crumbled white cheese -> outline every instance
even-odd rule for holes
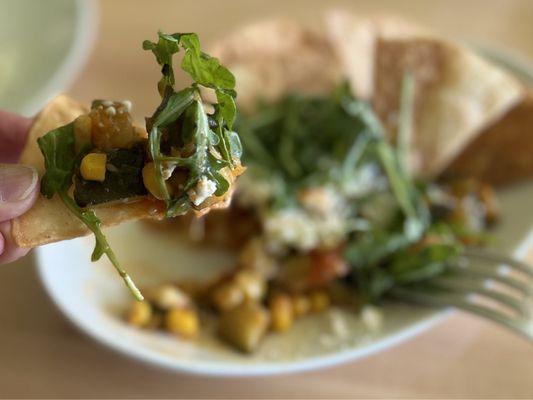
[[[381,173],[378,167],[374,164],[365,164],[359,168],[355,169],[348,179],[343,180],[342,189],[343,193],[350,198],[359,198],[377,190],[387,186],[387,179],[381,176]]]
[[[113,105],[113,102],[109,100],[105,100],[101,102],[102,106],[105,107],[109,107]]]
[[[198,181],[195,188],[191,189],[187,192],[188,196],[195,206],[199,206],[201,204],[209,197],[214,194],[217,188],[215,182],[209,180],[206,176],[202,176]]]
[[[132,104],[130,100],[123,100],[121,103],[124,108],[127,112],[130,112],[132,108]]]
[[[325,216],[308,213],[304,210],[296,208],[289,208],[272,212],[264,217],[263,224],[265,235],[269,248],[273,248],[294,247],[300,250],[311,250],[321,245],[329,247],[333,246],[341,241],[345,235],[348,228],[343,210],[335,210]]]
[[[373,332],[376,332],[380,330],[383,324],[383,314],[381,310],[374,306],[368,305],[363,307],[361,311],[361,317],[363,322],[368,329]]]
[[[173,171],[175,170],[176,166],[175,164],[171,164],[164,162],[163,161],[161,170],[162,174],[162,178],[165,180],[168,180],[172,175]]]
[[[112,116],[116,115],[116,109],[112,106],[108,106],[105,110],[105,112],[108,114],[106,115]]]

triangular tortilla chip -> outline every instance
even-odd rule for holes
[[[434,177],[444,170],[454,158],[490,124],[519,102],[523,95],[523,89],[518,80],[464,48],[436,38],[422,38],[404,39],[382,38],[377,41],[375,72],[375,88],[373,99],[375,110],[382,120],[390,136],[394,137],[397,131],[397,121],[402,78],[407,71],[415,77],[415,93],[412,150],[412,168],[416,174],[428,177]]]
[[[511,183],[524,179],[533,177],[533,92],[530,92],[521,102],[501,118],[478,135],[452,163],[445,173],[446,176],[473,177],[494,185],[499,185]]]
[[[256,105],[257,100],[274,101],[287,92],[294,91],[310,94],[318,94],[327,93],[342,77],[340,65],[332,48],[324,33],[286,20],[273,20],[248,26],[220,40],[210,50],[210,54],[216,57],[233,72],[236,78],[237,103],[242,110],[250,110]]]
[[[389,135],[393,140],[396,133],[401,81],[406,71],[410,71],[415,79],[415,102],[411,159],[413,173],[426,177],[434,177],[441,173],[459,153],[477,137],[484,128],[502,116],[523,98],[523,88],[515,78],[465,48],[438,38],[427,30],[389,16],[357,17],[343,11],[336,11],[328,14],[323,26],[309,28],[283,20],[260,23],[243,29],[219,41],[212,52],[234,71],[237,77],[238,101],[241,108],[250,109],[258,99],[274,101],[285,93],[296,90],[308,94],[328,93],[342,78],[348,78],[356,95],[371,100]]]
[[[91,233],[81,221],[69,212],[66,207],[57,196],[47,200],[40,194],[36,202],[28,212],[13,220],[12,227],[12,233],[15,243],[21,247],[32,247],[58,241],[86,235]],[[37,117],[29,133],[26,146],[21,156],[20,163],[33,166],[37,169],[40,177],[44,174],[44,160],[37,144],[37,138],[58,127],[69,123],[82,114],[88,112],[88,108],[64,95],[60,95],[48,104]],[[160,219],[164,217],[165,203],[148,196],[120,201],[112,202],[90,207],[100,220],[104,228],[128,221],[147,218]],[[221,196],[208,198],[202,205],[201,209],[193,210],[194,214],[199,217],[215,209],[228,208],[234,188],[233,184],[237,176],[244,172],[245,168],[240,165],[231,170],[221,170],[220,173],[224,175],[230,186],[229,190]]]
[[[374,93],[374,68],[377,39],[391,37],[398,38],[416,35],[429,35],[425,29],[393,16],[384,15],[370,16],[359,16],[340,10],[333,10],[325,14],[325,31],[331,45],[341,64],[341,68],[345,76],[349,81],[355,95],[363,99],[370,99]]]
[[[12,221],[12,233],[15,243],[21,247],[32,247],[89,234],[90,232],[81,221],[72,215],[57,196],[51,199],[46,199],[40,194],[35,204],[28,212]],[[89,111],[86,107],[64,95],[60,95],[48,104],[37,117],[29,133],[27,144],[21,156],[20,163],[34,166],[41,177],[44,173],[44,161],[37,144],[37,138],[53,129],[71,122],[79,115]],[[93,208],[101,221],[103,227],[112,226],[125,221],[151,217],[161,217],[162,202],[143,198],[129,203],[115,203],[98,206]]]

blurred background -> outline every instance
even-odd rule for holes
[[[357,363],[318,372],[273,378],[238,380],[218,380],[178,375],[148,367],[102,348],[74,330],[49,301],[35,274],[33,257],[0,268],[0,397],[175,397],[346,397],[358,394],[375,397],[530,397],[533,393],[530,372],[532,351],[530,345],[497,327],[464,315],[455,316],[433,330],[412,341]],[[526,65],[533,55],[533,0],[449,0],[429,1],[421,0],[255,1],[251,0],[221,1],[139,1],[113,0],[102,2],[65,0],[33,1],[0,0],[0,107],[29,115],[33,114],[54,94],[62,90],[80,101],[89,102],[94,98],[132,99],[134,106],[134,116],[140,120],[150,114],[158,100],[155,87],[159,74],[151,55],[141,50],[142,40],[155,38],[157,30],[198,32],[204,45],[240,25],[264,18],[282,16],[308,22],[318,17],[323,10],[336,7],[359,13],[378,13],[396,14],[429,27],[444,35],[463,41],[501,49]],[[458,326],[462,327],[463,337],[454,334]]]
[[[524,57],[533,57],[533,25],[533,2],[525,0],[460,1],[384,0],[371,1],[367,0],[321,1],[298,0],[288,1],[201,1],[182,0],[146,2],[138,1],[113,1],[100,3],[98,36],[88,62],[68,92],[81,100],[90,101],[95,94],[107,98],[130,98],[134,100],[137,115],[148,115],[158,100],[154,85],[160,73],[154,66],[151,56],[140,50],[140,45],[144,39],[154,38],[158,29],[166,31],[193,31],[198,33],[203,43],[208,44],[221,35],[241,25],[265,18],[281,16],[302,21],[318,19],[324,10],[337,7],[360,13],[380,13],[395,14],[427,26],[437,31],[460,40],[480,44],[489,44]]]

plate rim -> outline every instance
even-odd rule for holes
[[[67,54],[60,63],[58,68],[43,83],[36,91],[32,98],[20,106],[19,110],[12,110],[26,116],[31,116],[37,113],[45,104],[62,91],[69,88],[86,63],[90,56],[96,40],[99,23],[98,10],[99,8],[97,2],[90,0],[74,0],[75,10],[75,33],[72,40],[68,46]]]

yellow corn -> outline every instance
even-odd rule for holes
[[[294,318],[293,305],[290,297],[286,295],[280,294],[274,296],[270,302],[271,322],[271,326],[274,331],[283,332],[287,330],[292,326]]]
[[[309,297],[304,295],[298,295],[294,297],[293,302],[293,308],[295,316],[301,316],[306,314],[310,312],[311,307],[311,303]]]
[[[196,336],[199,330],[199,319],[197,313],[191,309],[181,308],[173,308],[165,314],[165,325],[167,330],[178,335],[189,338]]]
[[[328,294],[326,292],[322,291],[315,291],[310,294],[311,311],[315,312],[319,312],[323,311],[329,307],[330,303],[330,298]]]
[[[149,192],[156,198],[161,200],[165,198],[162,192],[155,174],[155,163],[151,162],[145,165],[142,170],[143,181],[144,185]],[[168,190],[168,185],[167,188]]]
[[[85,180],[98,181],[103,182],[105,178],[107,157],[106,154],[100,153],[88,153],[82,160],[80,167],[80,172],[82,176]]]
[[[152,309],[149,303],[145,301],[140,302],[136,301],[131,306],[126,317],[127,322],[133,326],[142,327],[146,326],[150,323],[152,316]]]
[[[87,145],[91,144],[91,136],[92,122],[91,118],[87,115],[80,115],[74,122],[74,126],[75,148],[77,153]]]

